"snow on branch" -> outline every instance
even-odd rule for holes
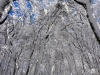
[[[8,14],[11,9],[11,2],[14,0],[0,0],[0,24],[4,23],[7,18]]]
[[[91,27],[97,39],[97,40],[99,43],[100,45],[100,30],[97,23],[95,17],[94,19],[92,12],[93,14],[91,3],[92,0],[73,0],[75,1],[83,6],[85,5],[85,8],[87,12],[87,16],[89,20]]]

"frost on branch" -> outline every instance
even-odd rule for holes
[[[11,2],[14,0],[0,0],[0,24],[3,24],[7,18],[8,16],[8,14],[11,9]]]
[[[85,8],[87,12],[87,16],[89,20],[91,27],[95,35],[97,40],[99,43],[100,45],[100,28],[96,21],[96,19],[97,18],[93,17],[93,14],[91,2],[93,0],[75,0],[75,1],[84,6],[85,4]]]
[[[61,8],[57,8],[55,3],[52,10],[48,8],[48,12],[46,15],[40,16],[36,20],[36,22],[33,26],[30,22],[28,23],[24,23],[23,19],[20,15],[18,19],[16,21],[14,16],[9,18],[3,25],[0,30],[1,30],[1,34],[0,41],[2,41],[2,43],[0,43],[0,54],[0,75],[99,75],[100,73],[100,65],[99,67],[100,59],[100,46],[97,41],[95,36],[90,26],[90,24],[86,15],[87,15],[87,13],[85,9],[80,5],[74,2],[75,1],[71,1],[67,3]],[[29,18],[28,20],[24,20],[26,21],[30,21]]]

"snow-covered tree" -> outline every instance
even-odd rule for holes
[[[7,19],[6,17],[5,21],[0,24],[0,75],[100,75],[100,34],[99,32],[100,30],[95,18],[92,14],[91,1],[87,0],[17,0],[12,3],[12,4],[9,15],[7,13]]]

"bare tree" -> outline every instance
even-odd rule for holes
[[[27,23],[30,25],[24,25],[24,23],[18,18],[19,19],[13,21],[14,17],[9,18],[7,21],[0,25],[0,71],[0,75],[100,75],[100,44],[99,46],[100,41],[98,40],[99,36],[99,29],[95,29],[97,28],[96,23],[93,19],[91,11],[93,10],[84,2],[88,0],[84,0],[83,2],[79,2],[82,0],[70,0],[66,3],[65,0],[58,0],[58,1],[54,6],[52,5],[47,8],[51,8],[50,11],[46,12],[42,6],[42,4],[40,8],[37,4],[40,4],[35,0],[30,0],[35,3],[33,4],[39,9],[40,15],[38,19],[36,21],[35,25],[31,25],[31,23]],[[85,4],[86,8],[85,6],[81,4]],[[91,28],[94,27],[94,30]],[[90,5],[89,0],[88,3]],[[22,1],[24,0],[19,0]]]

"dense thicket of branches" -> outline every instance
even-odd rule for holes
[[[43,9],[39,10],[43,15],[40,16],[36,21],[35,25],[31,25],[31,23],[28,24],[30,25],[24,25],[24,23],[20,21],[20,19],[16,21],[12,20],[15,18],[10,18],[4,23],[0,25],[0,75],[100,75],[100,46],[94,34],[89,21],[87,17],[87,13],[83,6],[79,4],[72,0],[71,0],[67,3],[59,2],[54,7],[49,13],[50,14],[43,14],[45,13]]]

